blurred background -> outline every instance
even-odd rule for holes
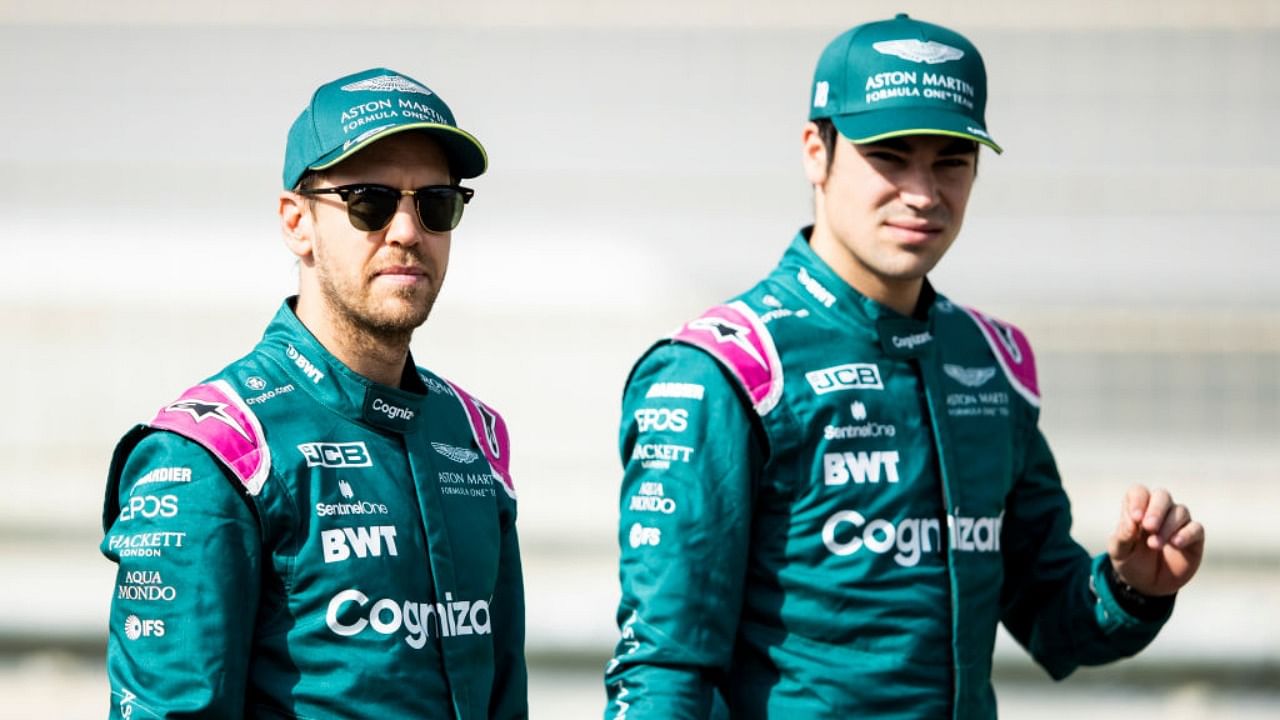
[[[0,622],[0,716],[102,717],[108,705],[102,660],[114,567],[98,554],[103,479],[114,440],[129,426],[250,347],[296,279],[274,219],[286,130],[316,85],[357,69],[384,64],[426,81],[489,148],[492,164],[455,238],[449,282],[430,322],[414,339],[415,357],[501,408],[512,427],[527,581],[532,710],[535,717],[597,717],[604,701],[599,676],[615,642],[617,426],[621,388],[632,361],[651,341],[702,308],[745,288],[768,270],[811,211],[798,148],[813,65],[824,43],[851,25],[902,11],[961,30],[984,52],[990,77],[989,127],[1007,153],[984,155],[964,234],[932,280],[947,295],[1022,325],[1037,347],[1045,397],[1043,419],[1074,503],[1077,538],[1100,552],[1130,482],[1167,486],[1208,526],[1209,554],[1165,631],[1140,658],[1054,684],[1005,636],[997,652],[996,687],[1005,717],[1128,717],[1140,711],[1178,718],[1280,717],[1280,182],[1280,4],[1271,0],[875,2],[729,0],[385,2],[363,5],[329,0],[198,3],[132,0],[0,0],[0,339],[9,406],[0,420]]]

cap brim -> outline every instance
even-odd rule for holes
[[[997,153],[1002,153],[1003,149],[987,134],[985,129],[974,124],[971,118],[958,114],[935,109],[913,108],[894,108],[848,115],[833,116],[831,120],[840,134],[855,144],[872,143],[891,138],[913,135],[942,135],[969,139],[987,146]]]
[[[488,164],[486,151],[478,139],[465,131],[449,125],[434,123],[410,123],[387,128],[383,131],[375,133],[347,147],[337,149],[309,166],[308,170],[321,170],[334,166],[372,144],[392,135],[408,131],[424,132],[432,136],[441,146],[450,163],[450,172],[460,178],[473,178],[485,173]]]

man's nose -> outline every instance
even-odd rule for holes
[[[913,164],[902,175],[899,184],[900,196],[904,203],[911,207],[918,209],[928,209],[940,203],[939,185],[931,168]]]
[[[387,243],[408,246],[414,245],[420,241],[422,233],[427,232],[421,226],[417,214],[414,197],[410,195],[403,195],[400,199],[395,212],[386,230],[385,240]]]

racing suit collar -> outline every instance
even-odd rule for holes
[[[813,298],[815,311],[826,313],[845,322],[852,319],[859,324],[874,329],[886,354],[892,357],[920,357],[931,351],[933,344],[933,321],[937,304],[945,300],[938,295],[926,277],[913,316],[908,317],[864,295],[840,277],[808,244],[813,227],[807,226],[799,231],[784,255],[780,265],[788,269],[795,267],[793,278],[797,285],[796,291],[799,296]]]
[[[260,345],[268,354],[276,358],[296,387],[305,390],[328,408],[350,419],[384,430],[400,433],[407,433],[421,417],[427,389],[419,376],[411,352],[407,360],[401,383],[404,389],[376,383],[353,371],[326,350],[294,314],[296,295],[285,300],[266,330]]]

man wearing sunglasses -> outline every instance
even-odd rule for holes
[[[448,380],[416,365],[408,349],[413,331],[426,320],[446,274],[451,237],[473,192],[457,183],[485,172],[488,157],[477,139],[458,127],[448,105],[423,83],[381,67],[338,79],[317,89],[289,132],[279,213],[285,244],[299,261],[299,293],[285,301],[253,351],[187,391],[121,440],[112,462],[105,505],[103,553],[119,565],[112,604],[107,659],[113,717],[521,718],[527,716],[523,594],[507,428],[498,413]]]
[[[978,49],[954,31],[901,16],[853,28],[832,41],[818,60],[802,142],[803,167],[814,190],[814,224],[796,235],[777,267],[756,287],[688,322],[639,360],[625,390],[621,440],[622,460],[620,643],[606,672],[607,718],[707,718],[725,710],[732,718],[990,718],[997,712],[989,675],[998,622],[1055,678],[1137,652],[1149,643],[1172,612],[1173,596],[1196,572],[1203,552],[1203,528],[1165,491],[1131,487],[1107,552],[1091,558],[1070,536],[1070,508],[1045,440],[1037,427],[1040,399],[1031,347],[1017,328],[947,300],[925,278],[959,233],[982,145],[999,152],[985,124],[986,74]]]

